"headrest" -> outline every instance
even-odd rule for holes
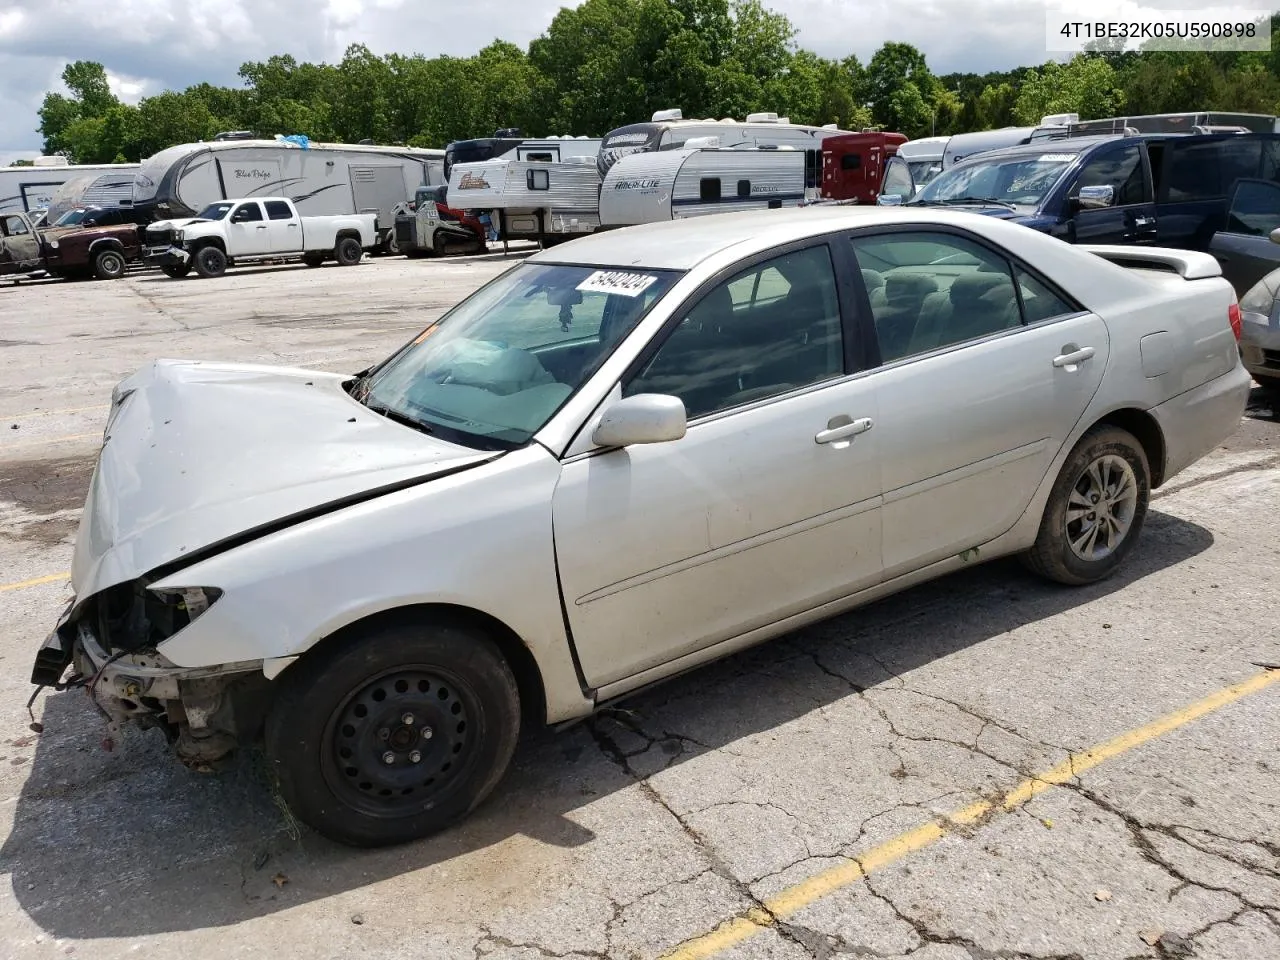
[[[922,299],[929,294],[937,290],[937,284],[931,277],[920,274],[892,274],[886,282],[886,296],[888,300],[905,299]]]
[[[1010,295],[1012,295],[1012,283],[1008,275],[992,273],[976,273],[955,278],[950,288],[950,299],[953,304],[972,304],[1003,287],[1008,287]]]
[[[882,275],[877,271],[869,269],[863,269],[861,272],[866,289],[869,293],[885,286],[885,281]]]
[[[712,289],[691,311],[689,317],[693,324],[708,327],[712,329],[731,318],[733,307],[732,297],[726,285],[722,284]]]

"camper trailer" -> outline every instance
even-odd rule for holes
[[[0,213],[19,212],[27,213],[48,209],[54,199],[55,193],[69,181],[89,177],[102,177],[105,182],[125,182],[131,186],[134,175],[139,168],[139,164],[114,164],[80,165],[69,164],[62,156],[44,156],[36,159],[33,166],[0,168]]]
[[[472,215],[488,213],[502,240],[533,239],[546,244],[592,232],[600,225],[599,206],[600,179],[596,164],[596,157],[594,153],[584,156],[571,156],[558,161],[502,159],[475,163],[457,163],[451,167],[448,194],[451,205]]]
[[[79,176],[67,181],[55,190],[47,209],[47,222],[54,223],[68,211],[85,207],[113,207],[132,204],[134,178],[137,167],[121,172],[104,174],[98,173]]]
[[[1068,123],[1058,122],[1071,115],[1057,115],[1042,118],[1042,123],[1037,126],[1007,128],[953,135],[947,143],[943,155],[942,169],[947,169],[964,159],[985,152],[1040,141],[1058,140],[1067,137],[1070,128]]]
[[[602,140],[583,136],[571,136],[539,138],[524,138],[517,127],[495,131],[495,137],[451,142],[445,149],[443,176],[446,182],[450,179],[453,166],[458,163],[473,163],[497,160],[536,161],[555,163],[568,161],[570,157],[597,156]]]
[[[396,209],[412,200],[419,186],[443,183],[444,150],[345,144],[310,143],[303,138],[261,140],[225,139],[170,147],[145,160],[135,178],[132,205],[149,210],[159,220],[187,218],[219,200],[266,196],[290,198],[304,216],[325,216],[376,213],[379,246],[387,252],[396,252],[394,221]]]
[[[623,157],[611,166],[600,191],[600,218],[603,226],[610,227],[764,208],[768,209],[827,202],[876,204],[884,192],[892,192],[899,202],[909,199],[913,192],[907,162],[894,156],[906,137],[896,133],[870,132],[829,137],[823,140],[820,187],[810,187],[810,161],[805,151],[784,147],[723,148],[714,137],[691,139],[680,149],[638,153]]]
[[[773,113],[749,113],[743,121],[732,119],[684,119],[680,109],[656,111],[648,123],[637,123],[612,130],[605,136],[599,154],[599,170],[603,179],[611,166],[624,156],[639,152],[656,152],[679,148],[691,139],[717,138],[723,148],[788,147],[804,153],[806,165],[806,186],[817,188],[821,166],[821,141],[827,137],[850,132],[840,130],[833,124],[822,126],[791,124],[789,118]]]
[[[1216,112],[1186,112],[1109,118],[1080,122],[1077,116],[1069,126],[1069,132],[1072,137],[1105,134],[1131,135],[1147,133],[1151,134],[1280,133],[1280,119],[1269,115]]]

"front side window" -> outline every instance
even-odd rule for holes
[[[910,198],[914,192],[914,187],[909,170],[905,161],[895,158],[888,162],[881,191],[882,194],[900,196],[905,200]]]
[[[287,202],[277,200],[275,201],[267,201],[265,205],[269,220],[289,220],[293,219],[293,212]]]
[[[691,419],[781,394],[844,374],[843,336],[835,276],[828,246],[822,245],[790,253],[752,267],[715,286],[692,306],[640,370],[623,387],[624,395],[656,393],[680,397]]]
[[[89,212],[87,209],[81,208],[69,211],[61,216],[54,224],[55,227],[73,226],[81,223]]]
[[[5,233],[9,236],[16,236],[25,235],[29,233],[26,223],[21,217],[12,216],[5,218]]]
[[[232,216],[232,223],[257,222],[263,219],[261,208],[257,202],[240,205]]]
[[[1254,236],[1267,236],[1280,225],[1280,185],[1257,180],[1246,180],[1238,183],[1231,202],[1226,229],[1230,232]]]
[[[882,362],[886,363],[1021,326],[1021,317],[1010,262],[981,245],[954,234],[919,232],[901,232],[858,237],[851,241],[867,288]]]
[[[369,407],[460,444],[488,449],[510,449],[528,442],[611,353],[623,338],[680,277],[680,273],[639,268],[605,269],[589,266],[522,264],[481,288],[352,388],[353,395]]]
[[[234,202],[220,202],[209,205],[200,212],[195,219],[213,221],[218,221],[225,218],[234,205]]]
[[[1138,145],[1132,144],[1115,150],[1106,151],[1086,162],[1072,192],[1076,195],[1081,187],[1092,186],[1111,186],[1114,192],[1114,205],[1121,206],[1151,201],[1151,195],[1147,188],[1141,149]]]

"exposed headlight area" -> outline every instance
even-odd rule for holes
[[[138,581],[105,590],[91,600],[93,611],[86,611],[86,620],[93,625],[95,636],[108,654],[128,653],[156,647],[193,622],[223,595],[218,588],[196,587],[165,591],[155,590]]]

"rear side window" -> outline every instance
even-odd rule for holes
[[[293,218],[293,213],[288,204],[282,201],[269,201],[265,204],[269,220],[288,220]]]
[[[1024,322],[1028,324],[1036,323],[1056,317],[1077,313],[1076,308],[1050,289],[1043,283],[1020,268],[1015,267],[1015,274],[1022,300]]]
[[[1267,236],[1280,225],[1280,185],[1258,180],[1247,180],[1238,183],[1231,202],[1226,226],[1227,232],[1256,236]]]
[[[1173,139],[1166,148],[1171,155],[1168,177],[1166,198],[1168,202],[1185,202],[1225,198],[1237,179],[1257,176],[1262,160],[1262,145],[1259,140],[1239,138],[1187,144]]]

